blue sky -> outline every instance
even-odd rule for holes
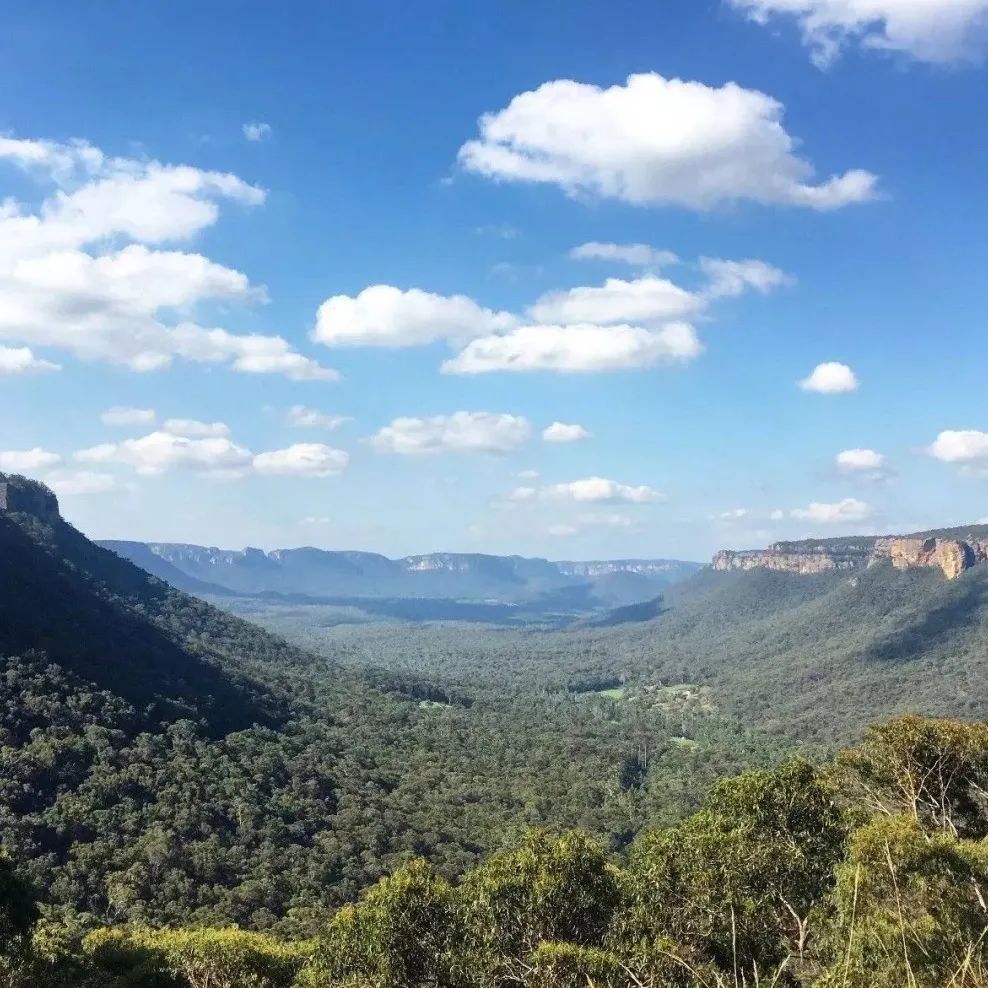
[[[265,3],[41,3],[9,3],[0,44],[0,428],[0,469],[24,470],[55,485],[68,518],[91,536],[274,547],[306,544],[403,554],[452,549],[576,558],[665,555],[701,559],[716,549],[813,534],[897,530],[973,521],[988,515],[988,433],[985,391],[988,240],[985,26],[988,1],[678,0],[612,3],[295,3],[289,15]]]

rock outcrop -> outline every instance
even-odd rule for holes
[[[966,538],[949,538],[913,536],[886,536],[871,539],[837,540],[829,544],[795,543],[776,543],[763,550],[720,551],[712,559],[712,569],[720,571],[766,569],[803,575],[843,570],[854,570],[888,562],[898,570],[938,567],[947,579],[954,580],[969,568],[988,562],[988,540],[970,536]]]
[[[901,570],[919,567],[939,567],[948,579],[954,579],[967,569],[988,561],[988,541],[974,538],[964,539],[917,538],[911,537],[893,538],[878,538],[869,565],[874,565],[886,559],[890,560],[894,567]]]
[[[854,569],[862,563],[860,555],[815,548],[800,552],[782,548],[780,543],[763,550],[748,550],[740,551],[722,550],[713,557],[712,568],[719,571],[765,569],[806,575],[831,571]]]
[[[8,475],[0,473],[0,512],[29,514],[49,524],[56,522],[59,518],[59,507],[56,495],[45,484],[17,475]]]

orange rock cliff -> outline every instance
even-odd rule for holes
[[[870,567],[888,560],[898,570],[922,567],[938,567],[947,579],[952,580],[971,567],[988,562],[988,540],[973,537],[957,538],[887,536],[883,537],[842,541],[835,545],[804,543],[776,543],[763,550],[722,550],[713,557],[712,568],[719,571],[765,569],[805,575],[840,570],[851,570]]]

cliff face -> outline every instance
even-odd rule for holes
[[[723,550],[715,555],[712,563],[713,569],[722,571],[737,570],[767,569],[804,575],[842,569],[853,569],[862,562],[857,556],[820,549],[801,551],[783,550],[778,543],[765,550],[730,551]]]
[[[888,536],[817,544],[807,543],[775,543],[764,550],[720,551],[712,559],[712,569],[720,571],[765,569],[805,575],[840,570],[852,570],[871,566],[887,561],[900,570],[923,567],[938,567],[949,580],[955,579],[968,568],[988,562],[988,540],[972,536],[965,538],[942,538],[934,536]]]
[[[988,562],[988,541],[973,538],[967,539],[912,538],[911,537],[877,539],[870,566],[889,558],[896,569],[936,566],[940,568],[948,579],[954,579],[970,567]]]
[[[30,514],[47,523],[54,524],[59,518],[59,506],[55,494],[43,484],[18,475],[8,475],[0,473],[0,511],[15,513]]]

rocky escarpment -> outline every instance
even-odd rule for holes
[[[916,535],[834,540],[820,542],[776,543],[763,550],[720,551],[712,559],[712,569],[722,571],[766,569],[803,575],[866,568],[885,562],[900,570],[916,568],[939,568],[947,579],[953,580],[972,567],[988,562],[988,537],[971,533],[958,538],[956,530],[944,530],[939,534],[935,532]]]
[[[889,558],[896,569],[908,569],[918,567],[939,567],[948,579],[954,579],[967,569],[988,562],[988,541],[976,538],[954,539],[905,537],[877,539],[869,564],[873,565]]]
[[[0,512],[27,514],[51,524],[59,519],[59,505],[55,494],[44,484],[19,475],[0,474]]]
[[[830,571],[856,568],[867,558],[867,554],[861,555],[822,549],[793,550],[783,548],[781,544],[775,544],[764,550],[720,551],[712,559],[712,568],[719,571],[765,569],[806,575]]]

